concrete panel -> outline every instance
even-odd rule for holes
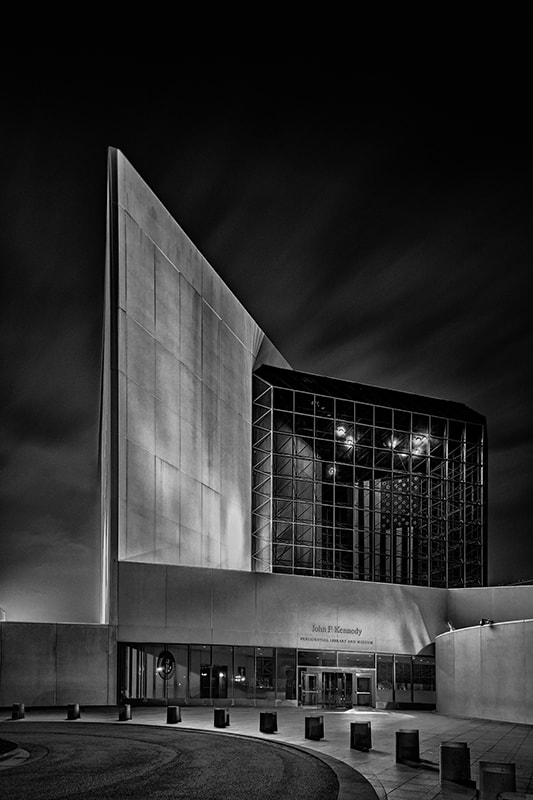
[[[457,630],[436,638],[437,685],[437,705],[440,713],[533,724],[533,709],[530,702],[531,682],[529,664],[533,643],[533,620],[499,623],[492,626],[478,626]]]
[[[250,353],[233,333],[223,324],[220,329],[221,386],[220,398],[230,407],[239,414],[250,421],[251,415],[251,371],[252,361]]]
[[[222,294],[228,292],[228,288],[224,283],[220,277],[204,258],[201,266],[202,274],[201,292],[204,300],[216,313],[219,317],[223,314],[222,298]]]
[[[159,399],[167,406],[175,412],[179,413],[180,407],[180,363],[177,358],[160,344],[156,341],[155,346],[155,395]]]
[[[221,555],[220,568],[225,569],[250,571],[251,567],[250,515],[244,507],[239,494],[236,492],[236,501],[228,500],[224,494],[221,495]]]
[[[133,382],[128,379],[127,386],[127,435],[130,440],[141,446],[145,449],[153,453],[155,445],[155,403],[154,396]]]
[[[126,215],[126,259],[127,269],[126,292],[126,309],[128,314],[145,328],[149,333],[154,333],[154,279],[155,249],[152,241],[148,238],[131,217]]]
[[[160,564],[175,563],[179,563],[180,557],[179,553],[180,543],[179,524],[156,514],[155,523],[155,540],[153,561]]]
[[[234,636],[238,633],[242,641],[243,633],[247,643],[256,644],[263,644],[262,639],[257,639],[256,612],[257,580],[254,573],[238,573],[238,579],[235,572],[222,570],[212,570],[212,589],[213,599],[212,626],[216,636]],[[283,598],[279,597],[275,613],[271,617],[276,617],[282,606]],[[220,642],[233,641],[224,637]]]
[[[198,530],[194,530],[180,524],[179,564],[194,566],[198,566],[202,564],[203,550],[203,539],[202,535]]]
[[[492,619],[496,622],[528,619],[533,616],[533,586],[508,586],[506,587],[487,587],[449,590],[448,597],[448,603],[449,617],[456,628],[477,625],[480,619],[485,618]]]
[[[128,404],[127,397],[127,378],[124,372],[118,372],[118,427],[119,435],[126,438],[128,434],[127,429],[127,408]]]
[[[489,710],[489,714],[495,719],[517,719],[523,712],[525,693],[524,666],[524,623],[506,625],[483,626],[479,628],[481,645],[481,655],[480,684],[483,707]],[[470,708],[469,713],[474,715],[476,710]]]
[[[180,479],[180,525],[200,533],[202,532],[202,484],[196,480],[181,472]]]
[[[72,701],[84,704],[105,704],[115,702],[115,674],[116,637],[108,626],[87,625],[4,623],[0,627],[0,636],[3,646],[0,682],[0,705],[10,705],[15,702],[23,702],[28,706],[62,705]]]
[[[0,705],[10,705],[21,702],[27,705],[43,706],[56,704],[56,626],[52,624],[12,623],[1,623],[2,649],[0,692]]]
[[[155,337],[165,348],[178,359],[180,354],[180,274],[173,264],[168,260],[160,250],[156,249],[155,256]]]
[[[201,528],[202,534],[216,540],[220,549],[220,529],[221,507],[221,501],[220,494],[202,484],[202,519]],[[220,552],[216,562],[213,566],[218,566],[220,562]]]
[[[178,413],[172,410],[166,405],[157,400],[155,402],[155,447],[157,456],[161,459],[178,468],[180,463],[180,448],[181,430],[180,417]]]
[[[180,412],[181,418],[191,426],[200,434],[202,425],[202,384],[201,379],[184,364],[180,364]]]
[[[155,457],[145,449],[130,442],[127,445],[127,492],[128,504],[130,508],[149,517],[155,513]]]
[[[221,432],[219,414],[219,408],[220,400],[218,395],[209,387],[205,384],[202,384],[202,433],[204,437],[208,437],[212,439],[218,439]]]
[[[126,514],[126,521],[127,529],[125,539],[120,551],[120,558],[129,559],[135,559],[145,561],[151,561],[154,547],[155,531],[155,520],[153,512],[150,514],[144,513],[127,505]]]
[[[202,301],[199,293],[181,276],[180,281],[180,313],[181,327],[180,350],[180,360],[193,372],[197,375],[201,375],[202,363]]]
[[[116,233],[118,254],[118,302],[119,308],[126,312],[126,300],[126,220],[128,216],[124,209],[119,206],[117,210],[117,229]],[[109,231],[107,234],[108,239],[107,243],[109,246]]]
[[[57,705],[79,702],[83,704],[104,704],[115,701],[108,698],[109,644],[109,632],[107,626],[61,625],[57,625]]]
[[[164,627],[166,623],[166,572],[163,566],[151,564],[139,564],[123,562],[119,564],[118,576],[119,610],[120,625],[133,626],[151,626]]]
[[[203,266],[206,260],[195,245],[186,236],[183,247],[184,258],[181,264],[182,271],[184,275],[197,292],[201,293]]]
[[[466,631],[458,631],[455,643],[455,667],[454,700],[456,708],[463,709],[462,713],[467,716],[476,715],[476,710],[479,704],[479,689],[473,696],[470,684],[474,675],[476,681],[480,684],[482,675],[481,644],[480,628],[476,628]]]
[[[155,391],[155,343],[153,337],[137,323],[128,317],[126,321],[126,369],[128,378],[141,386],[152,395]]]
[[[455,690],[455,656],[454,651],[455,637],[451,634],[443,634],[436,639],[436,680],[437,710],[442,713],[442,708],[453,709]],[[448,713],[457,713],[451,711]]]
[[[221,292],[220,303],[220,316],[224,322],[235,336],[245,345],[249,344],[247,335],[249,331],[247,324],[248,313],[228,287],[224,286],[224,290]]]
[[[516,659],[521,661],[524,673],[524,702],[523,704],[525,719],[533,722],[533,671],[531,665],[533,650],[533,624],[530,622],[523,622],[523,643],[524,649],[522,659]]]
[[[218,568],[221,560],[221,544],[220,537],[209,535],[202,535],[201,544],[201,552],[202,554],[200,564],[205,567],[209,567]]]
[[[189,569],[169,566],[167,570],[167,617],[168,637],[180,635],[173,639],[169,638],[168,641],[186,641],[202,643],[210,642],[212,634],[212,607],[213,603],[211,578],[212,570]],[[190,639],[180,638],[186,634],[191,635]],[[199,572],[205,580],[199,581]]]
[[[251,425],[240,415],[224,403],[220,403],[219,408],[221,455],[223,467],[221,471],[222,493],[230,500],[239,502],[249,497],[251,490]]]
[[[176,266],[186,266],[187,257],[184,253],[184,244],[188,241],[182,230],[172,218],[163,205],[121,153],[118,153],[118,170],[120,178],[118,184],[118,198],[119,204],[125,207],[138,224]]]
[[[205,384],[218,394],[220,393],[221,381],[221,359],[220,336],[221,323],[219,318],[215,313],[205,302],[203,306],[202,325],[202,378]]]
[[[179,523],[180,519],[180,488],[182,480],[182,475],[176,468],[158,458],[156,461],[156,503],[155,508],[157,516],[162,517],[175,523]]]

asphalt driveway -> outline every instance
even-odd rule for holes
[[[23,765],[0,770],[0,797],[5,800],[55,800],[74,797],[80,800],[163,799],[215,800],[337,800],[338,782],[334,772],[322,761],[312,755],[275,743],[266,743],[236,736],[171,729],[161,729],[128,724],[127,729],[109,724],[27,722],[23,725],[3,723],[0,732],[3,738],[16,742],[31,754]]]

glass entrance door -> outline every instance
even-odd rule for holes
[[[371,675],[356,675],[355,678],[356,689],[355,694],[355,702],[357,706],[374,706],[373,691],[373,680]]]
[[[319,678],[318,674],[308,673],[304,671],[301,674],[301,679],[302,693],[301,698],[302,706],[318,706],[319,684]]]
[[[353,703],[353,674],[346,672],[322,672],[322,706],[329,708],[345,708],[350,707]]]

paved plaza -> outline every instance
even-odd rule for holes
[[[229,709],[230,726],[223,729],[214,728],[213,707],[190,707],[181,708],[182,721],[175,725],[167,725],[165,707],[132,708],[132,721],[119,722],[117,708],[82,710],[81,720],[66,721],[66,709],[29,712],[23,720],[12,722],[6,713],[0,725],[0,738],[16,740],[17,731],[22,735],[26,724],[35,722],[60,723],[63,730],[89,729],[88,723],[112,724],[123,736],[128,728],[133,736],[140,726],[163,728],[171,739],[178,742],[180,733],[185,731],[210,734],[209,742],[222,742],[224,737],[236,742],[238,737],[251,737],[255,740],[286,745],[317,755],[328,765],[334,765],[340,788],[338,796],[339,800],[357,797],[361,800],[371,800],[375,793],[380,800],[432,800],[436,798],[469,800],[475,796],[475,789],[448,783],[441,785],[439,773],[440,744],[445,741],[465,741],[470,748],[472,779],[478,782],[478,765],[480,761],[515,763],[517,780],[516,791],[522,794],[533,793],[533,726],[449,717],[432,712],[368,711],[328,711],[281,707],[277,709],[278,731],[273,734],[260,733],[259,728],[260,712],[269,709],[233,707]],[[419,766],[395,764],[395,731],[416,728],[419,732],[421,760]],[[371,723],[372,749],[366,752],[350,749],[350,722],[367,720]],[[324,717],[324,738],[315,742],[304,738],[305,716],[320,714]],[[243,758],[232,762],[232,770],[246,770],[246,739],[237,746],[243,750]],[[207,748],[207,738],[202,738],[196,744]],[[0,778],[14,771],[0,769]],[[226,796],[213,793],[213,798]]]

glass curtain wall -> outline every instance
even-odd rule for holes
[[[170,703],[208,705],[275,705],[288,701],[295,704],[303,689],[303,675],[323,669],[340,673],[376,670],[376,701],[435,704],[435,663],[433,658],[405,655],[342,652],[244,646],[218,646],[191,644],[131,644],[119,643],[119,701],[166,705]]]
[[[136,699],[140,701],[165,704],[169,702],[201,704],[232,702],[247,704],[259,702],[274,705],[276,701],[296,701],[296,653],[294,649],[280,648],[234,646],[146,644],[119,644],[119,694],[121,699]]]
[[[278,386],[255,375],[253,407],[253,538],[254,570],[280,573],[444,587],[474,586],[483,584],[484,500],[483,473],[483,425],[439,416]],[[316,388],[324,392],[326,378]]]

